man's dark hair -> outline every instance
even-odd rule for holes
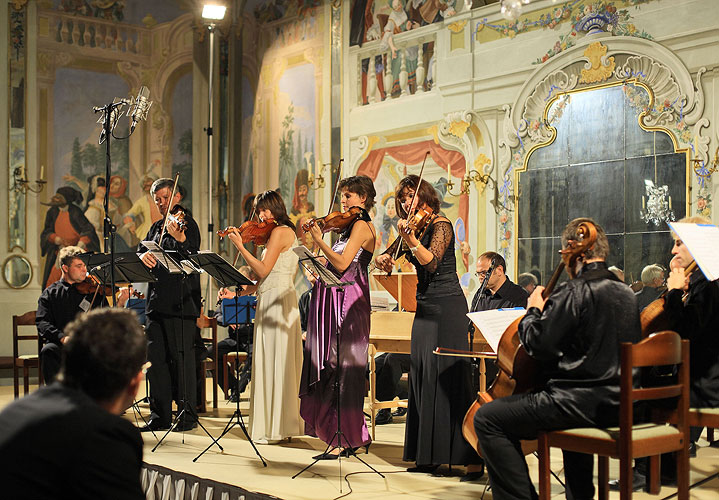
[[[361,197],[362,196],[366,197],[364,209],[369,210],[374,206],[376,193],[372,180],[368,176],[362,175],[357,175],[342,179],[339,183],[338,189],[341,193],[344,189],[351,193],[354,193]]]
[[[484,253],[479,256],[478,260],[485,259],[491,262],[494,258],[497,267],[501,266],[506,275],[506,261],[501,255],[493,251],[489,251]]]
[[[578,240],[579,236],[577,231],[581,223],[586,222],[593,224],[596,228],[597,232],[597,236],[596,241],[592,247],[584,253],[584,259],[587,260],[597,258],[604,260],[608,257],[610,250],[608,239],[602,227],[590,218],[576,218],[567,225],[564,230],[561,238],[563,248],[566,248],[569,240]]]
[[[69,341],[64,346],[62,354],[61,380],[64,384],[80,390],[96,401],[107,401],[120,394],[141,369],[147,358],[147,341],[135,314],[128,309],[110,308],[94,309],[80,316],[66,327],[65,332],[69,337]]]

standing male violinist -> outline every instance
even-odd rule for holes
[[[38,332],[44,343],[40,353],[40,362],[44,380],[46,384],[52,383],[60,369],[62,346],[69,340],[64,331],[66,325],[76,318],[76,314],[108,305],[107,301],[102,293],[95,294],[94,290],[83,290],[76,285],[84,282],[87,276],[87,269],[85,263],[78,256],[86,251],[77,246],[66,246],[59,251],[57,264],[61,272],[61,278],[46,288],[42,293],[38,301],[36,316],[36,324]],[[129,296],[126,290],[120,293],[118,304],[123,305],[127,300]]]
[[[173,430],[180,431],[190,430],[197,426],[196,405],[197,382],[195,368],[194,340],[196,333],[196,321],[200,313],[201,299],[199,275],[170,274],[149,251],[141,255],[142,262],[151,270],[158,281],[150,284],[146,309],[148,348],[148,359],[152,364],[147,374],[151,389],[151,419],[140,431],[162,430],[170,428],[173,393],[177,396],[178,408],[182,409],[182,401],[186,411],[183,418]],[[178,205],[185,190],[168,178],[160,178],[153,183],[150,192],[163,218],[152,225],[145,239],[159,244],[164,251],[177,251],[181,259],[199,251],[201,238],[199,229],[189,210]],[[168,218],[168,213],[175,213],[178,207],[184,215],[183,220],[176,214]],[[141,242],[138,246],[138,252],[145,251]]]
[[[606,268],[605,260],[610,251],[605,231],[590,219],[580,218],[570,222],[562,234],[563,247],[568,250],[581,241],[580,224],[595,225],[597,234],[595,243],[571,261],[567,271],[574,278],[562,284],[545,300],[541,294],[545,287],[538,286],[528,299],[528,310],[518,327],[518,337],[529,354],[540,363],[548,379],[546,385],[531,393],[504,397],[479,407],[474,423],[495,499],[530,499],[537,498],[520,445],[520,440],[535,440],[540,431],[580,427],[616,425],[619,403],[620,342],[637,342],[640,337],[639,317],[633,292]],[[566,496],[571,499],[591,499],[594,495],[592,455],[564,452]]]

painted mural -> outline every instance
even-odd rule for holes
[[[169,79],[178,68],[177,63],[162,66],[171,58],[183,65],[180,51],[186,51],[186,65],[191,64],[191,50],[187,52],[187,43],[177,43],[177,31],[190,29],[186,21],[174,22],[192,6],[179,1],[163,0],[157,2],[127,1],[79,1],[64,0],[54,2],[50,10],[41,11],[39,17],[58,29],[40,40],[38,52],[41,93],[48,95],[48,109],[41,109],[41,119],[47,131],[47,163],[49,174],[47,212],[41,244],[45,263],[45,272],[41,279],[43,286],[54,280],[52,265],[58,249],[68,244],[78,244],[94,251],[103,249],[104,194],[109,191],[109,216],[117,227],[115,251],[131,251],[147,233],[150,225],[161,217],[148,193],[152,182],[162,175],[180,170],[188,194],[183,203],[190,207],[192,202],[192,105],[192,76],[190,71],[170,82],[172,86],[168,95],[163,95]],[[97,144],[102,126],[92,108],[105,105],[117,98],[132,98],[141,84],[149,87],[154,105],[146,122],[139,124],[133,137],[128,140],[129,118],[122,116],[113,132],[117,138],[111,139],[112,173],[109,184],[105,186],[105,145]],[[55,214],[57,210],[72,209],[71,238],[56,238],[48,244],[47,237],[56,234],[58,229]],[[147,140],[148,148],[131,154],[131,142],[138,146],[142,136]],[[65,50],[68,45],[75,45],[73,52]]]

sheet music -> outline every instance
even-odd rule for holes
[[[180,263],[180,267],[181,265],[183,271],[187,274],[195,274],[204,273],[204,270],[201,269],[197,267],[189,260],[181,260]]]
[[[304,246],[300,245],[292,249],[298,256],[300,262],[308,268],[311,273],[318,275],[325,284],[329,286],[343,286],[350,283],[341,282],[335,274],[330,271],[324,266],[319,263],[316,256],[308,249]]]
[[[703,273],[709,281],[715,281],[719,276],[719,259],[717,255],[717,248],[719,248],[719,227],[709,224],[677,223],[670,223],[668,224],[686,246]]]
[[[519,317],[526,315],[526,310],[520,306],[515,308],[506,308],[468,313],[467,315],[474,324],[496,354],[496,352],[502,335],[510,324]]]
[[[158,244],[153,241],[143,241],[141,242],[156,259],[158,262],[160,264],[167,269],[169,273],[182,273],[183,271],[178,265],[175,261],[166,256],[162,249]]]

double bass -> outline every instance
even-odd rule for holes
[[[486,392],[479,392],[477,397],[465,415],[462,428],[462,432],[464,437],[480,456],[478,438],[474,426],[474,417],[480,406],[499,398],[527,392],[533,389],[541,378],[540,368],[536,361],[527,353],[520,341],[518,334],[518,325],[524,317],[520,317],[511,323],[502,335],[497,350],[497,358],[496,365],[499,370],[494,381]],[[582,257],[594,245],[597,235],[596,227],[591,222],[582,222],[578,227],[577,232],[580,238],[576,240],[569,240],[566,248],[560,251],[561,259],[542,294],[544,300],[550,296],[566,266],[570,278],[574,278],[574,268],[576,261]],[[534,452],[535,442],[523,442],[524,454]]]

